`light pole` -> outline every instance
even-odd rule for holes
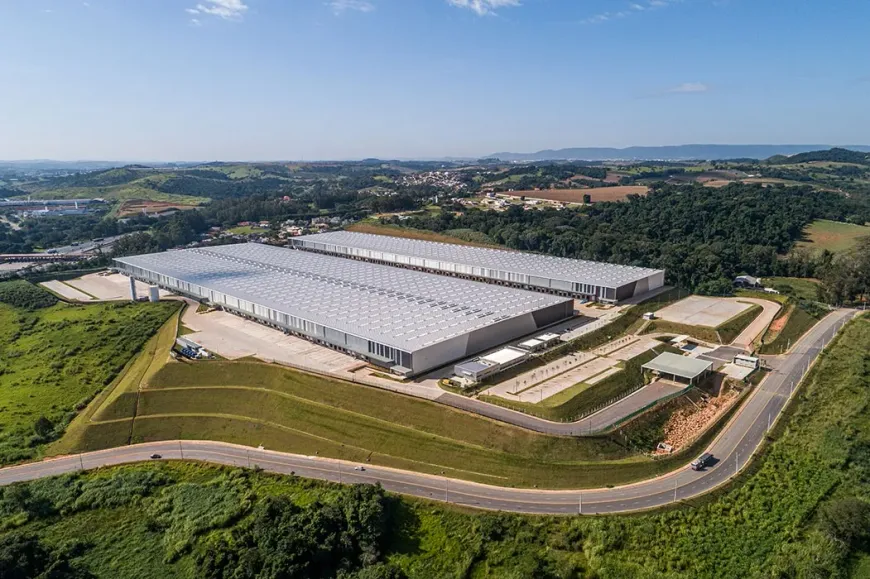
[[[583,492],[579,493],[578,506],[578,514],[581,515],[582,515],[582,493]]]
[[[181,460],[184,460],[182,444],[180,440],[178,444],[179,446],[180,456]]]
[[[735,478],[738,474],[739,470],[739,452],[736,452],[735,459]]]
[[[81,470],[84,470],[83,463],[82,453],[79,453],[80,464]]]

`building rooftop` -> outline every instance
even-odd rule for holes
[[[712,362],[684,356],[668,352],[665,352],[649,362],[643,365],[642,368],[657,371],[661,373],[680,377],[691,380],[712,368]]]
[[[346,231],[338,231],[296,237],[297,240],[316,242],[383,252],[480,267],[571,282],[580,282],[592,285],[615,288],[640,280],[661,272],[653,269],[604,263],[507,250],[476,247]]]
[[[313,322],[406,351],[411,352],[494,323],[570,300],[555,296],[318,254],[253,243],[200,248],[121,258],[115,261],[178,279]]]

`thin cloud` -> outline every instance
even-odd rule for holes
[[[332,1],[326,3],[326,4],[336,16],[343,14],[348,11],[354,11],[366,13],[371,12],[376,9],[374,5],[366,0],[330,0]]]
[[[498,9],[509,7],[516,7],[521,5],[520,0],[447,0],[449,4],[456,7],[470,9],[478,15],[483,16],[491,14],[495,14]]]
[[[188,14],[214,16],[226,20],[241,20],[244,15],[249,8],[242,0],[205,0],[194,7],[185,9]],[[196,20],[199,22],[195,17],[192,21]]]
[[[680,94],[701,93],[708,92],[710,89],[709,85],[698,82],[691,82],[689,83],[684,83],[666,90],[665,93],[670,94]]]
[[[645,0],[642,2],[633,2],[626,4],[624,9],[616,11],[608,11],[599,13],[586,18],[580,21],[583,24],[597,24],[613,20],[623,19],[632,16],[646,12],[669,7],[682,2],[684,0]]]

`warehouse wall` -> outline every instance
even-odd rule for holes
[[[570,300],[481,328],[470,333],[415,351],[412,356],[412,369],[417,374],[484,351],[525,335],[531,334],[544,327],[573,316],[573,301]]]
[[[301,249],[385,264],[424,270],[436,273],[464,276],[488,282],[494,282],[517,287],[542,290],[552,293],[563,293],[611,302],[628,299],[664,285],[664,273],[662,272],[636,282],[616,288],[567,281],[550,278],[543,275],[528,275],[487,268],[471,266],[371,250],[292,238],[291,245]]]

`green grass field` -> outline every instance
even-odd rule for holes
[[[617,438],[597,437],[579,439],[544,436],[427,401],[254,362],[226,362],[190,363],[166,360],[166,347],[172,341],[166,328],[146,348],[114,390],[97,399],[70,429],[70,434],[51,448],[57,452],[95,449],[126,444],[132,431],[133,442],[180,438],[221,440],[304,454],[338,457],[433,473],[447,472],[460,478],[507,485],[597,486],[655,476],[686,456],[656,461],[625,448]]]
[[[870,236],[870,226],[823,220],[817,220],[808,226],[804,232],[805,240],[798,243],[798,246],[816,250],[827,250],[835,253],[847,251],[855,246],[859,238]]]
[[[231,228],[226,230],[226,232],[231,234],[238,235],[248,235],[256,233],[266,233],[270,230],[258,227],[254,227],[249,225],[250,226],[240,226]]]
[[[381,557],[409,579],[450,578],[500,579],[639,578],[646,579],[865,578],[870,565],[867,542],[870,519],[866,482],[870,473],[870,372],[865,361],[870,345],[870,320],[854,321],[817,364],[754,463],[724,490],[656,512],[626,516],[542,517],[472,511],[414,499],[389,498]],[[302,509],[313,505],[320,517],[301,510],[298,527],[314,534],[350,491],[333,484],[242,470],[181,463],[153,463],[58,477],[0,489],[0,542],[31,535],[55,559],[62,558],[102,579],[189,579],[206,577],[206,551],[252,527],[264,500],[283,496]],[[261,542],[248,545],[248,555],[263,554],[270,546]],[[284,525],[287,521],[276,517],[269,522]]]
[[[778,290],[783,295],[803,300],[814,301],[818,299],[818,281],[811,279],[784,277],[772,277],[763,279],[764,285]],[[769,300],[771,296],[769,294],[765,294]]]
[[[75,305],[61,304],[31,311],[0,305],[0,464],[40,455],[44,444],[58,437],[78,410],[83,409],[94,396],[106,387],[156,330],[178,306],[174,303],[144,304],[112,304]]]

